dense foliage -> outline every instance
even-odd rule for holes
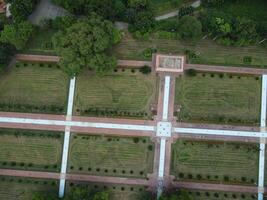
[[[200,38],[202,34],[202,26],[201,22],[196,19],[195,17],[189,16],[183,16],[179,21],[178,28],[179,26],[179,33],[182,39],[187,40],[195,41],[196,40]]]
[[[4,67],[8,62],[12,54],[13,50],[12,46],[8,44],[0,43],[0,72],[2,71]]]
[[[100,17],[96,15],[92,15],[87,19],[83,19],[79,20],[74,24],[70,27],[63,31],[58,32],[53,39],[53,43],[57,53],[62,58],[59,63],[62,69],[66,72],[71,76],[79,74],[84,68],[88,68],[93,70],[97,73],[101,74],[113,70],[116,66],[116,59],[105,52],[115,44],[119,42],[121,37],[119,32],[113,25],[110,21],[104,20]]]
[[[15,22],[19,22],[27,19],[27,18],[32,12],[35,6],[39,1],[40,0],[5,0],[9,3],[11,3],[10,11],[11,11],[12,16],[15,21]]]
[[[16,47],[16,49],[20,50],[24,48],[26,44],[32,35],[34,31],[34,27],[28,22],[26,21],[22,21],[22,22],[15,24],[9,24],[5,25],[3,30],[1,33],[0,41],[4,43],[7,43],[12,45]]]

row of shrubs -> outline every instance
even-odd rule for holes
[[[118,189],[122,191],[128,190],[126,189],[128,188],[130,192],[131,191],[140,191],[138,192],[144,191],[144,188],[143,187],[139,187],[138,190],[136,187],[136,189],[132,187],[127,187],[126,188],[122,186],[110,186],[102,185],[104,186],[98,185],[93,185],[94,189],[99,189],[103,188],[105,190],[111,189],[115,190]],[[74,183],[72,182],[68,184],[70,185],[68,186],[73,187],[83,187],[85,186],[78,183]],[[92,187],[92,185],[87,185],[87,187],[88,189]],[[147,188],[147,187],[148,186],[144,187]]]
[[[29,112],[38,112],[55,113],[62,113],[64,111],[64,107],[63,106],[59,106],[51,105],[50,106],[46,105],[39,106],[33,105],[11,104],[2,104],[4,103],[0,104],[0,110],[5,111],[12,111]]]
[[[256,195],[252,194],[253,195],[243,194],[239,194],[239,195],[232,193],[233,194],[227,193],[222,194],[215,192],[201,192],[197,191],[195,192],[189,191],[188,193],[189,195],[193,195],[193,193],[197,196],[201,196],[212,197],[212,196],[216,198],[222,197],[232,199],[232,198],[235,199],[244,199],[251,197],[252,199],[256,199],[257,197]]]
[[[226,175],[222,176],[216,175],[215,176],[207,175],[203,176],[205,175],[198,174],[194,175],[190,173],[186,174],[182,173],[179,173],[178,177],[180,178],[178,179],[189,179],[206,180],[217,180],[221,178],[223,181],[228,182],[233,181],[237,181],[245,183],[253,183],[251,184],[255,183],[255,181],[252,177],[252,179],[248,179],[247,177],[242,177],[238,180],[235,178],[230,178],[230,177]]]
[[[15,64],[16,68],[25,67],[29,67],[34,66],[39,67],[54,68],[60,69],[60,66],[56,64],[52,63],[37,63],[23,62],[19,62]]]
[[[38,132],[30,131],[16,130],[12,131],[14,130],[8,131],[10,130],[0,130],[0,134],[3,135],[13,135],[17,137],[25,136],[28,137],[39,137],[52,138],[56,138],[58,139],[62,137],[62,134],[55,132]]]
[[[83,171],[88,170],[86,171],[93,172],[91,171],[100,172],[102,171],[106,173],[112,172],[114,174],[119,173],[121,172],[123,174],[132,174],[132,175],[136,173],[142,175],[144,175],[144,172],[143,171],[137,172],[133,171],[135,170],[130,170],[128,173],[126,170],[122,170],[119,172],[119,170],[114,169],[109,171],[108,169],[95,168],[95,171],[93,168],[89,167],[86,169],[82,167],[77,167],[76,170]],[[73,170],[76,168],[74,166],[70,166],[70,169]]]
[[[89,108],[84,110],[76,109],[77,112],[80,112],[85,115],[103,116],[109,117],[110,116],[124,117],[139,118],[147,118],[149,113],[141,111],[139,112],[134,112],[119,110],[114,109],[110,109],[104,108],[106,109],[98,108]]]
[[[14,161],[10,162],[7,162],[3,161],[5,162],[0,162],[1,166],[6,167],[19,167],[27,169],[25,168],[31,168],[36,167],[33,163],[29,163],[19,162],[19,163]],[[47,165],[40,167],[42,166],[38,166],[38,168],[49,169],[57,169],[59,167],[56,163],[55,165]]]
[[[4,176],[0,178],[0,181],[5,182],[13,182],[32,184],[39,185],[37,184],[48,185],[54,186],[58,184],[57,183],[56,181],[42,180],[36,180],[24,178],[24,179],[9,177],[4,177]]]
[[[140,72],[144,74],[148,74],[151,73],[151,67],[150,67],[146,65],[138,69],[139,71]],[[125,68],[121,68],[121,70],[117,69],[114,69],[114,72],[120,72],[118,71],[124,72],[128,70],[130,70],[130,69]],[[132,74],[133,73],[135,73],[137,69],[131,69]]]

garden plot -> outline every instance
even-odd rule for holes
[[[53,197],[57,197],[58,184],[56,181],[35,179],[22,178],[18,178],[10,177],[0,176],[0,199],[3,200],[31,200],[34,196],[35,193],[48,195]]]
[[[226,183],[255,184],[257,183],[258,171],[259,147],[258,145],[238,143],[229,143],[210,141],[200,141],[178,140],[172,147],[172,155],[171,174],[175,175],[177,180],[186,180],[209,181],[222,182]]]
[[[202,122],[225,123],[234,123],[243,124],[258,125],[260,116],[261,94],[261,80],[259,77],[249,76],[241,76],[225,74],[221,74],[197,73],[197,76],[183,76],[176,79],[176,84],[175,103],[177,107],[176,111],[179,121],[190,122]]]
[[[140,177],[143,178],[147,177],[147,174],[152,172],[153,168],[154,148],[153,144],[149,138],[129,138],[113,137],[95,136],[91,136],[73,135],[71,141],[70,148],[69,165],[69,172],[74,173],[79,173],[106,176]]]
[[[62,134],[54,132],[42,131],[11,130],[1,129],[0,132],[0,168],[17,169],[33,170],[48,171],[59,171],[61,159],[63,140]]]
[[[7,72],[1,75],[0,82],[0,110],[5,111],[33,112],[50,113],[64,113],[67,102],[67,97],[69,80],[67,76],[55,65],[51,64],[39,64],[21,63],[17,63],[14,67]]]
[[[122,117],[139,118],[143,118],[147,119],[152,117],[151,105],[156,102],[157,83],[155,75],[145,75],[135,70],[120,69],[116,72],[101,76],[97,76],[90,73],[85,73],[79,76],[77,80],[77,84],[75,102],[75,110],[76,114],[90,115],[95,116],[107,116],[114,117],[118,116]]]

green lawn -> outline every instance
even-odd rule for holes
[[[210,141],[208,142],[202,141],[179,140],[174,144],[172,146],[172,153],[171,174],[175,175],[178,180],[188,180],[209,181],[238,183],[255,184],[257,183],[258,171],[258,145],[238,143],[229,143]]]
[[[184,76],[176,79],[176,83],[175,104],[181,106],[180,112],[176,113],[180,121],[185,121],[223,123],[243,123],[257,125],[260,117],[261,93],[261,79],[256,80],[256,77],[250,76],[241,76],[233,75],[232,78],[229,74],[222,77],[218,74],[204,74],[198,73],[195,77]]]
[[[153,168],[154,146],[150,139],[146,138],[140,138],[139,142],[137,143],[134,142],[133,138],[128,138],[92,136],[73,135],[70,146],[69,169],[70,172],[90,174],[99,175],[118,176],[133,177],[141,177],[145,178],[147,174],[152,172]]]
[[[75,108],[76,114],[97,115],[110,115],[113,117],[117,115],[122,116],[144,118],[151,118],[152,114],[150,110],[151,104],[156,102],[157,83],[155,75],[145,75],[137,71],[133,73],[129,70],[122,71],[120,68],[119,71],[102,76],[93,75],[88,72],[83,74],[78,77],[76,90],[75,103]]]
[[[194,199],[201,200],[236,200],[234,199],[242,200],[240,199],[248,200],[252,200],[257,199],[257,194],[241,193],[235,193],[223,192],[205,191],[189,191],[189,195]]]
[[[197,57],[191,60],[190,62],[195,63],[211,64],[230,65],[243,65],[243,58],[246,56],[252,56],[252,61],[251,65],[262,67],[267,66],[267,48],[257,46],[241,47],[229,47],[216,44],[213,40],[205,39],[199,41],[195,44],[191,44],[188,42],[183,42],[179,40],[169,39],[160,39],[154,35],[151,35],[147,41],[137,40],[131,37],[130,33],[126,32],[123,37],[122,42],[112,49],[113,54],[117,56],[120,59],[148,60],[152,58],[147,58],[143,55],[143,51],[148,48],[155,48],[161,53],[185,54],[185,51],[188,50],[197,54]]]
[[[35,179],[20,178],[8,177],[0,176],[0,199],[3,200],[31,200],[33,197],[35,193],[39,193],[56,197],[58,189],[58,185],[56,181],[45,180]]]
[[[56,54],[54,48],[53,50],[52,42],[52,38],[53,36],[57,31],[50,29],[46,30],[38,30],[34,36],[28,43],[26,47],[22,52],[28,54],[41,54],[54,55]]]
[[[51,64],[42,64],[43,67],[40,67],[40,64],[28,64],[18,63],[14,66],[7,72],[3,73],[0,77],[0,110],[5,111],[37,112],[48,113],[64,113],[67,102],[67,97],[69,80],[67,76],[59,69],[55,65]]]
[[[109,194],[110,199],[108,200],[141,200],[140,196],[141,196],[145,189],[143,186],[120,185],[113,185],[107,184],[109,185],[102,184],[96,183],[98,184],[92,183],[82,183],[76,184],[78,183],[72,183],[68,182],[66,188],[66,195],[70,194],[74,191],[73,190],[78,188],[79,187],[87,187],[88,189],[88,191],[94,190],[96,191],[100,190],[101,191],[106,190]]]
[[[42,131],[32,131],[20,130],[0,129],[0,168],[10,168],[31,170],[50,171],[59,171],[60,169],[61,157],[62,153],[63,139],[62,134],[54,132]]]
[[[163,14],[177,10],[182,5],[191,2],[192,0],[160,0],[152,0],[151,3],[152,6],[155,12],[155,15],[158,16],[162,14]]]

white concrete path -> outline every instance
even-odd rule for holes
[[[261,138],[260,140],[259,159],[259,168],[258,187],[258,200],[263,200],[264,188],[264,184],[265,166],[265,144],[266,138]],[[262,130],[265,131],[266,125],[266,109],[267,91],[267,75],[263,75],[262,78],[262,86],[261,105],[261,118],[260,122]]]
[[[66,126],[65,129],[64,140],[62,157],[61,170],[61,177],[59,187],[59,197],[62,198],[64,197],[65,187],[66,182],[65,177],[67,170],[68,156],[69,152],[70,136],[70,126]],[[75,77],[70,80],[69,92],[68,101],[67,114],[66,119],[67,121],[71,120],[72,116],[73,109],[75,88],[76,79]]]
[[[163,121],[167,121],[168,117],[169,106],[169,102],[170,86],[170,76],[166,76],[165,78],[164,91],[163,108],[163,118],[162,116]]]
[[[159,179],[163,179],[164,175],[165,161],[166,144],[166,139],[162,138],[160,142],[160,153],[159,164],[158,177]]]

